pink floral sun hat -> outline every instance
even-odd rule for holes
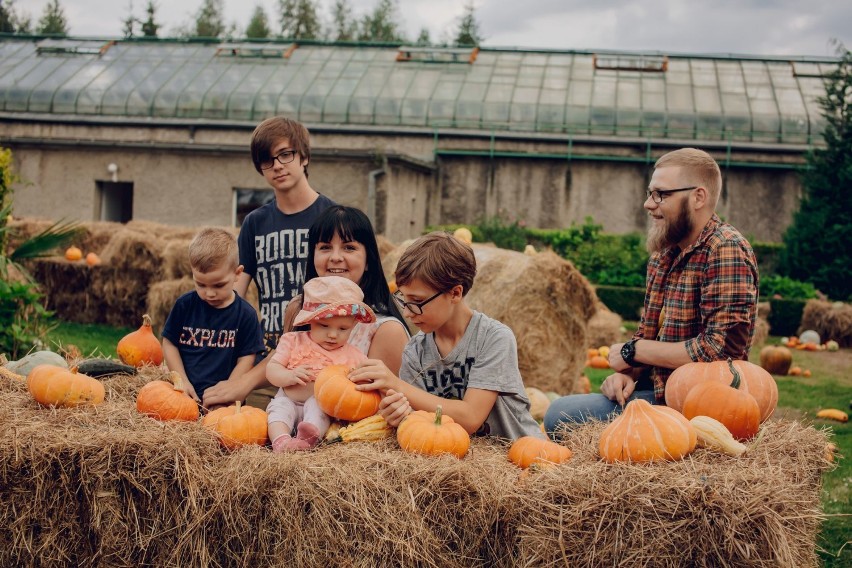
[[[339,316],[354,316],[358,322],[371,323],[375,321],[375,315],[371,308],[363,302],[363,292],[359,286],[350,280],[339,276],[315,277],[304,284],[303,292],[304,298],[302,309],[297,315],[294,321],[294,326],[299,326],[327,318]]]

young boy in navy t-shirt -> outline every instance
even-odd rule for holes
[[[262,331],[254,308],[234,291],[235,282],[244,269],[239,265],[236,238],[223,229],[209,228],[200,231],[189,244],[189,259],[196,290],[184,294],[177,300],[169,315],[162,331],[164,357],[169,370],[179,373],[189,384],[186,392],[200,403],[205,389],[223,380],[242,375],[252,367],[257,354],[264,351]]]

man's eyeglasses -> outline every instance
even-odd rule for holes
[[[265,170],[272,168],[276,159],[281,165],[285,165],[293,162],[297,152],[293,150],[286,150],[281,152],[277,155],[267,160],[260,162],[260,169]]]
[[[679,192],[693,190],[698,188],[700,186],[691,186],[682,188],[667,190],[657,190],[647,191],[646,194],[649,197],[656,203],[660,203],[664,200],[662,199],[669,194]]]
[[[407,308],[413,314],[418,315],[422,315],[424,306],[445,292],[441,291],[421,302],[406,302],[400,292],[393,293],[393,296],[402,309]]]

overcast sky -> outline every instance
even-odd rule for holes
[[[485,46],[560,49],[612,49],[699,53],[730,53],[764,55],[835,55],[831,40],[838,39],[848,48],[852,48],[852,2],[844,0],[719,0],[704,2],[669,0],[621,1],[593,0],[473,0]],[[411,39],[416,38],[421,28],[428,29],[433,41],[449,40],[453,35],[467,0],[398,0],[398,21]],[[121,36],[122,19],[129,13],[129,0],[59,0],[68,20],[71,34],[77,36]],[[192,22],[202,0],[156,0],[158,21],[168,35],[179,26]],[[259,4],[265,8],[274,30],[278,19],[273,15],[278,0],[224,0],[226,20],[244,31],[255,5]],[[28,14],[35,24],[49,0],[14,0],[15,8]],[[367,13],[379,0],[349,0],[357,16]],[[328,21],[333,0],[318,0],[321,16]],[[141,18],[148,0],[133,0],[134,13]]]

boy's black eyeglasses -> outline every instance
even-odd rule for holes
[[[424,306],[445,292],[441,291],[421,302],[406,302],[399,292],[394,293],[393,296],[402,309],[406,308],[412,313],[416,315],[422,315]]]
[[[646,194],[649,197],[656,203],[660,203],[663,201],[663,197],[669,194],[679,192],[693,190],[698,188],[700,186],[691,186],[682,188],[667,190],[657,190],[647,191]]]
[[[272,168],[276,159],[282,166],[291,163],[294,159],[297,153],[296,151],[292,150],[285,150],[274,156],[268,160],[260,162],[260,168],[264,170]]]

